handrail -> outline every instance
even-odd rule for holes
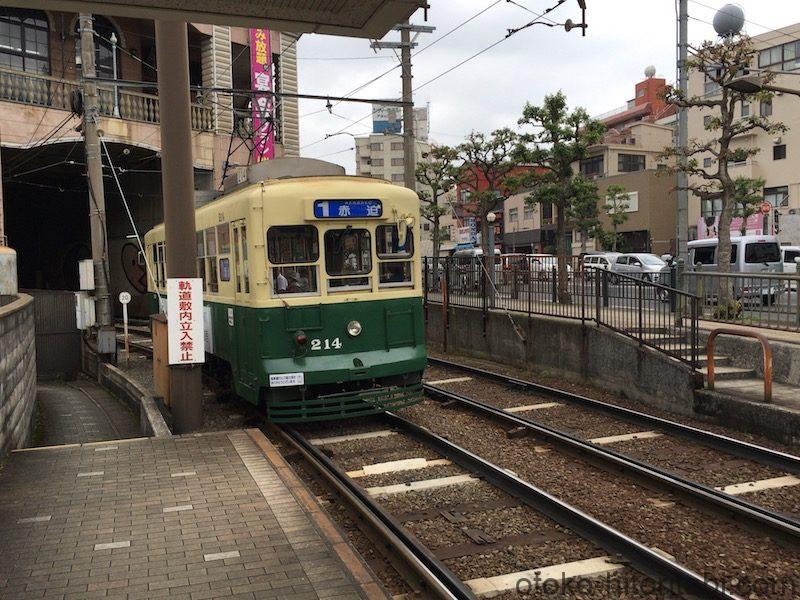
[[[714,390],[714,343],[717,336],[722,334],[756,339],[761,343],[763,358],[764,382],[764,402],[771,403],[772,399],[772,353],[768,338],[760,333],[746,331],[730,328],[719,328],[712,330],[707,341],[707,385],[709,390]]]

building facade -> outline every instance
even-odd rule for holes
[[[78,290],[78,260],[90,258],[89,193],[79,111],[82,91],[79,20],[76,13],[0,8],[0,168],[3,178],[0,218],[1,234],[18,253],[20,287]],[[150,20],[94,15],[93,24],[100,107],[98,125],[108,152],[103,151],[110,290],[114,298],[121,290],[133,292],[132,314],[145,308],[141,296],[146,287],[146,274],[123,198],[141,235],[163,219],[161,195],[161,139],[154,23]],[[204,198],[220,189],[223,178],[251,160],[247,141],[252,138],[252,112],[249,96],[198,88],[252,89],[248,29],[188,23],[189,66],[192,95],[191,118],[195,189]],[[270,31],[273,85],[276,91],[297,92],[296,37]],[[298,156],[299,135],[296,99],[278,100],[272,116],[276,156]],[[120,181],[122,193],[117,189],[112,167]]]
[[[736,106],[736,118],[742,118],[752,114],[761,114],[786,125],[789,129],[786,133],[774,135],[755,129],[734,142],[733,147],[757,147],[760,151],[756,155],[742,162],[729,164],[730,174],[734,177],[763,178],[765,182],[763,190],[764,200],[772,205],[773,209],[768,215],[752,218],[745,227],[750,233],[778,232],[782,243],[800,244],[800,149],[800,99],[793,95],[776,93],[769,102]],[[800,23],[752,37],[752,41],[759,52],[751,70],[785,71],[776,75],[773,85],[800,90],[800,41]],[[690,193],[689,210],[690,239],[713,233],[721,208],[720,200],[711,198],[703,201]],[[705,130],[705,123],[715,113],[710,109],[693,109],[688,111],[689,138],[702,141],[713,137],[714,133]],[[716,95],[719,91],[702,73],[692,72],[689,79],[689,95]],[[715,158],[709,154],[698,158],[704,167],[716,170]],[[739,223],[732,223],[733,231],[739,230]]]

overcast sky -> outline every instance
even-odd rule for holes
[[[431,0],[427,24],[437,28],[433,34],[419,34],[419,56],[412,57],[414,84],[416,105],[430,104],[431,139],[441,144],[456,144],[471,130],[487,131],[504,126],[514,126],[526,101],[539,104],[544,95],[563,89],[571,106],[584,106],[593,116],[615,108],[633,97],[634,84],[644,78],[644,67],[654,64],[658,77],[675,80],[675,0],[587,0],[587,37],[581,37],[578,29],[566,34],[563,28],[537,25],[518,33],[428,85],[423,84],[505,36],[508,29],[523,26],[556,0],[520,0],[517,4],[504,0]],[[300,92],[343,96],[399,63],[392,50],[371,51],[369,41],[308,34],[298,41],[298,75]],[[354,103],[335,104],[330,115],[321,101],[300,100],[300,131],[301,155],[338,162],[354,173],[354,141],[348,134],[321,141],[326,134],[343,130],[357,135],[371,132],[371,106]],[[745,31],[752,36],[800,21],[800,3],[783,0],[739,0],[747,20]],[[689,43],[717,37],[710,24],[717,9],[726,3],[715,0],[689,0]],[[399,98],[401,85],[399,67],[353,95],[362,98]],[[577,0],[568,0],[547,16],[560,24],[569,18],[578,23],[580,16]],[[428,45],[488,6],[485,12],[427,50]],[[411,22],[424,24],[423,14],[419,10]],[[399,32],[389,32],[385,40],[399,40]]]

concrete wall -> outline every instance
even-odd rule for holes
[[[666,410],[688,415],[693,414],[694,389],[701,383],[688,367],[647,348],[640,348],[636,342],[590,323],[583,326],[579,320],[573,320],[514,314],[512,319],[504,312],[491,311],[487,314],[485,335],[481,311],[476,309],[450,308],[450,325],[447,331],[447,351],[505,363],[526,369],[545,370],[572,380],[586,382]],[[435,350],[443,350],[442,312],[440,305],[430,305],[427,314],[427,342]]]
[[[743,368],[754,369],[759,377],[763,377],[763,362],[761,344],[755,339],[724,335],[719,335],[715,341],[715,356],[725,356],[729,357],[733,366]],[[800,386],[800,346],[796,344],[780,342],[772,340],[770,344],[773,356],[773,382],[784,383]],[[705,355],[705,345],[710,332],[700,331],[701,355]],[[723,323],[718,324],[723,327]]]
[[[119,398],[126,402],[134,412],[138,411],[140,418],[140,431],[143,436],[154,437],[170,437],[172,434],[165,420],[151,394],[129,377],[121,370],[109,364],[99,363],[97,373],[99,383],[111,391]]]
[[[15,301],[0,307],[0,454],[26,445],[30,438],[36,391],[36,377],[34,311],[33,297],[23,294]]]

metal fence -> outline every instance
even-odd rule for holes
[[[799,277],[772,273],[751,274],[747,273],[724,274],[707,272],[690,272],[685,274],[687,290],[700,299],[700,319],[771,329],[800,332],[800,298],[798,293]]]
[[[560,278],[555,260],[521,261],[511,265],[498,257],[492,266],[486,261],[470,257],[453,257],[437,259],[425,257],[424,264],[425,303],[443,304],[447,307],[467,307],[486,311],[490,309],[591,321],[611,329],[695,367],[697,367],[699,302],[697,296],[644,278],[612,273],[601,269],[583,268],[579,257],[568,257],[566,278]],[[674,272],[667,275],[670,284],[674,279]]]

